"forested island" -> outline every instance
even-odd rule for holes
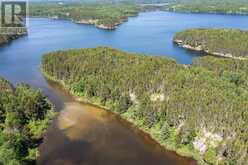
[[[248,65],[246,61],[229,59],[221,59],[213,57],[206,57],[198,58],[194,63],[194,65],[188,66],[178,64],[173,60],[160,57],[131,54],[110,48],[106,47],[99,47],[95,48],[52,52],[42,57],[42,71],[46,78],[59,82],[75,96],[80,100],[87,101],[102,106],[126,119],[149,134],[165,148],[177,151],[180,155],[193,156],[201,164],[245,164],[248,160],[247,149],[248,143],[247,139],[248,135],[248,93],[247,89],[248,75],[247,71]]]
[[[246,31],[231,29],[191,29],[180,32],[176,33],[176,34],[173,39],[174,42],[180,46],[184,48],[197,51],[201,51],[206,53],[218,56],[225,57],[240,59],[247,59],[248,57],[248,32]]]
[[[112,30],[117,28],[117,26],[126,21],[127,21],[128,17],[132,16],[136,16],[138,13],[142,8],[135,5],[103,5],[99,4],[89,5],[80,5],[82,4],[74,5],[60,5],[54,4],[56,5],[32,5],[30,9],[30,12],[31,16],[40,17],[47,17],[55,19],[67,19],[71,20],[76,23],[83,24],[90,24],[94,25],[99,28],[103,29]]]
[[[42,134],[48,126],[49,122],[52,118],[54,116],[53,107],[49,101],[42,95],[40,91],[32,89],[28,86],[23,84],[19,84],[15,87],[7,81],[0,77],[0,165],[21,165],[36,164],[36,159],[38,156],[37,146],[41,143],[42,138]]]
[[[166,10],[177,12],[181,12],[198,13],[211,13],[230,14],[234,14],[247,15],[248,13],[248,1],[246,0],[178,0],[173,2],[168,6],[170,7],[166,7]]]

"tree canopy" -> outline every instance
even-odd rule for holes
[[[41,135],[47,127],[50,119],[55,115],[52,111],[53,107],[47,99],[42,95],[40,91],[32,89],[28,86],[23,84],[18,84],[15,88],[7,81],[0,77],[0,165],[15,165],[36,164],[36,159],[38,155],[37,148],[40,142]]]
[[[46,55],[42,58],[42,68],[44,75],[49,78],[63,83],[73,94],[109,108],[112,111],[126,118],[148,132],[158,141],[163,145],[171,145],[182,150],[192,153],[198,153],[202,161],[210,164],[220,162],[230,164],[243,164],[248,161],[247,149],[248,125],[248,99],[247,72],[242,70],[248,67],[245,61],[238,61],[232,62],[230,58],[220,62],[212,56],[206,63],[204,58],[195,62],[195,65],[189,66],[181,65],[172,60],[160,57],[153,57],[141,55],[136,55],[105,47],[99,47],[97,48],[52,52]],[[221,70],[222,65],[230,69]],[[236,70],[231,69],[236,66]]]

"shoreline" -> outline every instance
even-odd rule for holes
[[[225,58],[229,58],[237,60],[248,60],[248,58],[244,57],[234,56],[231,54],[225,54],[217,52],[213,52],[206,50],[200,45],[198,47],[194,47],[189,44],[185,44],[182,40],[178,40],[176,39],[172,41],[178,46],[185,49],[194,51],[199,52],[200,52],[214,56],[219,57]]]
[[[77,24],[92,25],[93,25],[97,28],[107,30],[115,30],[118,26],[124,22],[125,21],[120,21],[119,23],[115,23],[115,25],[110,25],[112,26],[102,24],[98,24],[98,21],[100,20],[96,19],[87,19],[89,20],[85,19],[82,19],[78,21],[73,20],[71,21]]]
[[[164,143],[161,138],[160,138],[154,133],[150,130],[140,126],[139,125],[138,121],[132,120],[133,119],[128,119],[127,115],[123,114],[119,114],[111,110],[109,107],[101,105],[101,104],[96,102],[89,98],[77,96],[77,94],[76,94],[70,90],[68,88],[64,82],[56,79],[49,75],[40,67],[41,74],[45,77],[44,78],[50,81],[57,83],[62,86],[63,90],[64,90],[70,94],[75,101],[92,105],[98,107],[111,113],[114,114],[121,119],[128,123],[132,127],[134,127],[146,135],[150,138],[165,150],[173,152],[178,155],[183,157],[191,159],[196,162],[197,165],[207,165],[202,158],[199,153],[193,151],[185,150],[182,148],[178,148],[168,142]]]
[[[128,22],[129,17],[135,17],[139,16],[139,13],[143,12],[147,12],[145,11],[141,11],[136,14],[128,16],[125,18],[120,19],[117,23],[116,21],[113,25],[108,25],[101,23],[99,24],[98,22],[101,20],[97,19],[85,19],[75,20],[72,18],[61,18],[57,16],[32,16],[31,14],[30,18],[47,18],[53,20],[67,20],[72,22],[76,24],[88,25],[92,25],[97,28],[99,29],[108,30],[113,30],[117,29],[120,25],[126,22]]]
[[[28,35],[27,31],[25,32],[18,34],[20,33],[16,34],[6,34],[0,35],[0,39],[2,38],[2,40],[0,40],[0,45],[0,47],[5,45],[8,44],[9,44],[13,41],[21,37],[26,36]]]

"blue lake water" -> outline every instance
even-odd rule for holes
[[[21,38],[4,47],[0,48],[0,74],[14,82],[18,82],[22,80],[36,86],[38,84],[34,81],[40,81],[40,76],[38,66],[42,55],[47,52],[62,49],[103,46],[109,46],[131,52],[142,53],[163,56],[173,58],[179,63],[187,64],[191,63],[193,58],[198,55],[188,51],[179,48],[172,43],[173,36],[176,32],[190,28],[208,27],[221,28],[231,28],[248,29],[248,16],[221,15],[211,14],[188,14],[165,12],[145,12],[136,17],[129,18],[129,21],[123,24],[117,29],[114,31],[109,31],[98,29],[90,25],[80,25],[64,20],[54,20],[42,18],[31,18],[29,21],[29,25],[28,29],[29,35]]]
[[[130,18],[128,22],[124,23],[117,29],[113,31],[109,31],[98,29],[90,25],[80,25],[64,20],[54,20],[43,18],[29,18],[28,36],[22,37],[0,48],[0,75],[14,83],[23,82],[27,83],[33,87],[39,88],[61,109],[65,101],[60,92],[53,89],[44,79],[40,73],[39,66],[42,55],[48,52],[62,49],[79,48],[102,46],[109,46],[126,51],[167,57],[175,59],[179,63],[186,64],[190,64],[193,58],[199,55],[179,48],[172,43],[173,36],[176,32],[190,28],[201,28],[205,27],[218,28],[237,28],[245,30],[248,29],[248,16],[221,15],[211,14],[188,14],[165,12],[148,12],[139,14],[139,16]],[[117,159],[113,158],[107,162],[101,162],[102,155],[95,155],[94,161],[99,160],[102,164],[115,164],[120,161],[124,164],[130,164],[130,161],[136,164],[150,164],[153,162],[158,162],[155,164],[163,164],[166,162],[182,164],[184,160],[170,156],[165,157],[157,145],[155,150],[154,145],[130,131],[117,120],[110,119],[108,128],[104,125],[100,123],[94,126],[100,130],[108,129],[108,134],[111,132],[111,137],[105,140],[103,147],[97,150],[98,154],[107,150],[116,157],[121,154],[123,158]],[[41,147],[42,149],[41,156],[43,155],[41,162],[48,161],[47,164],[53,164],[53,161],[59,160],[60,164],[66,162],[72,162],[76,160],[81,160],[81,151],[84,146],[80,143],[88,140],[83,133],[82,128],[74,127],[69,128],[80,135],[80,140],[77,144],[78,150],[75,150],[75,141],[68,139],[65,132],[53,124],[48,132],[47,139]],[[79,121],[79,125],[85,122],[85,125],[92,123],[98,123],[99,119],[94,118],[95,114],[85,114],[85,118]],[[106,133],[104,131],[92,136],[100,143]],[[136,157],[126,157],[120,153],[124,152],[136,155]],[[114,142],[117,136],[123,145],[116,146]],[[93,148],[100,145],[95,142],[89,144]],[[89,109],[91,108],[76,106],[80,109]],[[63,151],[60,147],[66,144]],[[71,152],[62,152],[66,150]],[[109,117],[104,117],[105,120]],[[70,113],[66,115],[70,116]]]

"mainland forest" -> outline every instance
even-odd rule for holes
[[[192,156],[201,164],[245,164],[248,160],[247,150],[248,124],[248,114],[247,110],[248,104],[248,75],[247,70],[248,66],[246,61],[227,59],[221,59],[214,57],[203,57],[196,60],[193,65],[189,66],[181,65],[172,60],[160,57],[131,54],[107,47],[98,47],[94,48],[73,50],[52,52],[44,56],[42,60],[42,71],[47,78],[62,83],[71,93],[92,103],[103,106],[115,113],[120,115],[148,133],[162,145],[170,149],[175,150],[183,155]]]
[[[202,13],[211,13],[234,14],[239,14],[244,15],[248,14],[248,0],[193,0],[79,0],[69,1],[63,0],[64,4],[62,5],[58,5],[54,2],[49,4],[49,0],[47,3],[42,2],[38,3],[31,3],[35,6],[40,6],[44,5],[54,8],[54,10],[58,10],[58,6],[62,7],[71,6],[84,7],[97,5],[106,6],[112,6],[112,7],[120,5],[121,6],[129,5],[142,6],[145,4],[158,5],[158,4],[162,6],[162,7],[158,9],[175,12],[179,12]],[[80,15],[83,16],[84,14],[80,12]],[[50,15],[53,14],[50,10]],[[49,14],[45,12],[44,14]],[[63,17],[65,17],[64,14]],[[154,8],[157,9],[159,8]]]
[[[175,0],[175,1],[171,3],[167,9],[167,10],[172,11],[179,12],[183,12],[202,13],[213,13],[232,14],[248,14],[248,0]]]
[[[41,94],[41,91],[35,90],[24,84],[19,84],[15,87],[7,81],[0,77],[0,165],[31,165],[36,164],[36,159],[39,154],[37,148],[42,141],[41,135],[44,132],[53,116],[54,116],[53,107],[51,103]]]

